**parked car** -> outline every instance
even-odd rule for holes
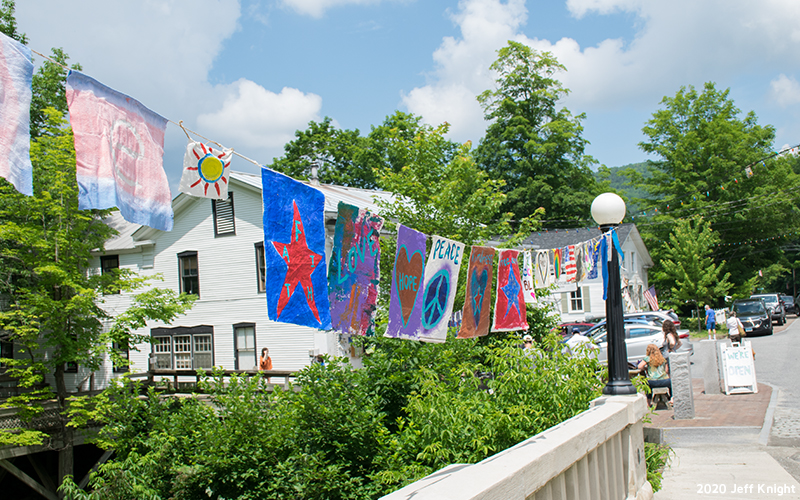
[[[576,327],[582,334],[593,327],[596,323],[586,322],[566,322],[558,324],[557,330],[564,336],[571,336],[571,335]]]
[[[786,312],[784,308],[779,294],[775,293],[770,294],[762,294],[750,295],[751,300],[755,298],[763,299],[773,321],[777,321],[778,325],[783,325],[786,321]]]
[[[781,295],[781,300],[782,298],[784,304],[784,308],[787,314],[791,313],[796,316],[800,316],[800,307],[792,296],[788,295]]]
[[[734,301],[732,308],[743,325],[747,336],[769,335],[773,335],[773,329],[772,320],[766,304],[762,298],[752,298],[750,299],[743,299]]]
[[[625,322],[625,339],[627,354],[627,362],[636,364],[646,356],[646,349],[648,344],[654,344],[660,348],[662,347],[665,341],[661,327],[652,325],[633,322]],[[598,359],[602,362],[607,362],[608,353],[607,334],[603,325],[602,331],[597,331],[593,339],[594,343],[599,347],[598,352]],[[689,340],[681,340],[681,345],[677,352],[682,352],[687,351],[693,354],[693,346]]]
[[[650,311],[646,312],[627,313],[623,315],[623,318],[626,323],[630,320],[634,320],[646,323],[660,328],[665,320],[672,320],[678,330],[679,337],[682,339],[689,339],[689,330],[680,330],[680,320],[676,321],[677,315],[664,311]],[[596,324],[595,327],[605,324],[605,319]],[[588,336],[589,335],[591,330],[587,331]]]

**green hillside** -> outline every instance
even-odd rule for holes
[[[627,200],[646,197],[647,193],[643,188],[636,186],[630,184],[627,176],[623,175],[622,172],[629,169],[639,173],[646,178],[650,176],[648,171],[646,162],[640,162],[617,167],[602,167],[594,173],[595,177],[598,181],[609,181],[611,188],[618,192],[623,194]],[[628,208],[635,209],[635,205]]]

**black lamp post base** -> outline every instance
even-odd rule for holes
[[[603,395],[632,395],[637,393],[636,389],[629,380],[618,380],[609,382],[603,389]]]

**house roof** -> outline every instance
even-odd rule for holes
[[[528,248],[539,249],[546,249],[562,247],[579,243],[600,237],[602,233],[598,227],[585,227],[587,228],[567,229],[552,229],[534,233],[523,241],[523,246]],[[617,228],[617,233],[621,242],[624,242],[635,228],[635,224],[631,223],[620,224]]]

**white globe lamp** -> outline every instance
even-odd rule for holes
[[[614,193],[602,193],[595,198],[591,206],[591,213],[594,220],[601,226],[607,226],[618,225],[624,219],[626,212],[626,206],[624,201],[621,197]]]

